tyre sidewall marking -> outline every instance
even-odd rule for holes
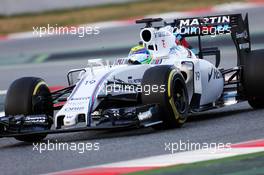
[[[168,82],[168,96],[169,102],[172,108],[174,116],[176,120],[179,120],[180,116],[176,108],[176,107],[173,96],[171,92],[171,91],[173,87],[171,86],[171,82],[176,72],[175,68],[174,70],[171,71],[169,75]]]
[[[44,81],[42,81],[38,82],[38,83],[35,87],[33,92],[33,96],[36,95],[38,90],[41,86],[42,85],[48,86],[47,85]]]

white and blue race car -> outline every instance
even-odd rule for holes
[[[49,134],[90,130],[121,129],[127,128],[150,127],[157,129],[162,129],[180,127],[186,122],[187,118],[191,114],[229,105],[247,100],[253,108],[264,108],[264,77],[262,71],[264,64],[264,50],[251,50],[248,22],[247,15],[244,20],[241,14],[201,17],[194,18],[176,19],[171,23],[166,23],[162,26],[154,27],[152,23],[162,21],[162,19],[146,19],[138,20],[137,23],[143,23],[147,25],[140,31],[141,45],[152,58],[145,64],[140,64],[142,60],[135,60],[135,55],[116,60],[112,63],[102,60],[89,60],[86,68],[72,70],[67,74],[69,86],[59,90],[51,92],[43,79],[34,77],[24,77],[13,82],[7,93],[5,104],[5,116],[0,118],[0,137],[14,137],[19,140],[30,142],[42,140]],[[214,27],[216,29],[216,34],[220,34],[221,30],[224,34],[230,34],[237,49],[237,66],[229,69],[222,69],[218,68],[220,61],[220,52],[218,48],[202,48],[201,39],[203,35],[211,35],[200,31]],[[199,51],[196,55],[192,50],[176,43],[178,29],[183,27],[193,32],[182,33],[183,37],[198,37]],[[216,65],[202,58],[207,55],[216,57]]]

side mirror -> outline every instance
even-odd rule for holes
[[[67,75],[67,78],[69,86],[75,85],[82,77],[86,72],[86,70],[84,69],[72,69],[74,70],[70,70]]]

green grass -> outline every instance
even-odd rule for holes
[[[240,1],[242,0],[142,0],[139,2],[133,2],[124,4],[112,5],[107,5],[95,7],[91,7],[72,10],[56,11],[44,13],[36,14],[30,14],[18,16],[5,17],[1,16],[0,19],[0,34],[5,34],[17,32],[28,31],[32,31],[33,26],[38,27],[47,26],[47,24],[53,25],[64,26],[69,26],[88,23],[103,21],[115,20],[124,19],[135,18],[146,15],[174,11],[181,11],[198,8],[202,8],[217,4],[229,2]]]

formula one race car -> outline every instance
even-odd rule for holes
[[[139,64],[142,62],[129,58],[117,59],[112,64],[103,60],[88,60],[88,67],[69,71],[67,75],[69,86],[59,90],[50,92],[49,88],[42,79],[33,77],[24,77],[13,82],[7,93],[5,105],[5,116],[0,118],[0,137],[14,137],[18,140],[32,142],[44,139],[47,134],[90,130],[121,129],[127,128],[150,127],[157,129],[162,129],[180,127],[186,122],[188,115],[244,101],[248,101],[251,106],[256,109],[264,107],[264,75],[262,71],[264,64],[264,50],[251,50],[251,47],[247,14],[244,20],[240,14],[200,17],[194,18],[176,19],[171,23],[164,22],[164,26],[154,27],[152,23],[163,21],[159,18],[138,20],[137,23],[142,23],[146,26],[140,31],[141,47],[151,55],[151,59],[145,64]],[[236,47],[237,53],[237,66],[229,69],[222,69],[218,68],[220,61],[220,52],[218,48],[202,48],[201,37],[205,35],[212,35],[211,28],[214,28],[214,34],[230,34]],[[198,37],[199,50],[197,54],[185,47],[176,43],[176,36],[183,28],[185,32],[180,33],[184,37]],[[202,58],[209,55],[216,57],[215,65]]]

